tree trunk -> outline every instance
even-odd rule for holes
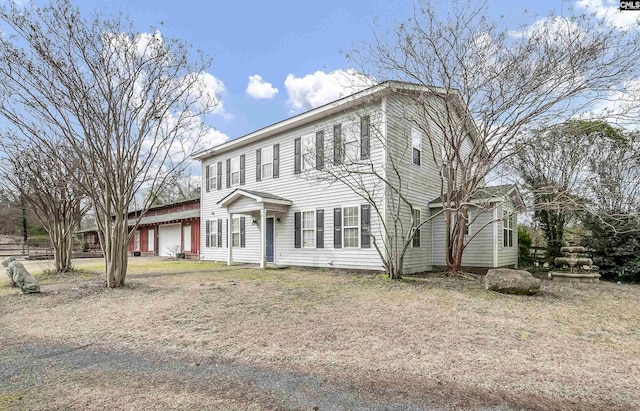
[[[104,256],[105,264],[106,285],[110,288],[116,288],[124,286],[125,282],[128,262],[128,248],[129,234],[128,230],[127,219],[122,216],[117,216],[113,222],[108,216],[103,218],[103,231],[99,229],[99,234]]]

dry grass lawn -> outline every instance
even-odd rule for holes
[[[355,275],[351,273],[300,269],[275,270],[239,269],[224,271],[213,268],[209,271],[178,275],[146,276],[131,275],[126,289],[109,290],[96,286],[96,278],[77,282],[38,296],[20,296],[6,286],[0,289],[0,331],[12,341],[43,341],[75,346],[90,344],[133,351],[149,350],[170,355],[191,355],[307,373],[355,383],[366,389],[399,390],[409,397],[433,396],[443,403],[461,407],[505,406],[532,409],[640,409],[640,287],[634,285],[543,283],[543,293],[532,297],[502,295],[485,291],[480,282],[436,276],[407,279],[393,284],[380,276]],[[83,395],[82,387],[68,388],[64,395]],[[137,273],[162,272],[162,268],[141,267]],[[105,393],[114,388],[105,381]]]

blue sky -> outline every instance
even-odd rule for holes
[[[406,20],[413,12],[413,2],[406,0],[329,0],[322,2],[280,1],[270,2],[226,1],[106,0],[76,1],[84,12],[99,10],[109,13],[121,11],[132,19],[138,30],[147,31],[151,27],[159,28],[165,36],[182,38],[214,59],[209,72],[225,85],[220,95],[225,114],[209,117],[209,124],[232,139],[291,116],[319,104],[336,93],[326,84],[332,78],[322,75],[338,70],[347,70],[351,65],[342,52],[352,50],[359,41],[371,40],[374,18],[380,27],[392,27],[395,23]],[[526,8],[545,14],[551,10],[559,12],[571,3],[558,1],[519,2],[491,2],[496,13],[509,15],[515,29],[522,21],[522,10]],[[260,99],[247,94],[248,78],[255,75],[271,84],[273,88],[264,87]],[[287,75],[291,81],[285,86]],[[271,96],[274,88],[279,92]]]
[[[353,66],[346,58],[344,52],[352,50],[360,42],[371,41],[375,19],[378,29],[390,29],[412,15],[414,2],[409,0],[327,0],[323,2],[283,1],[264,2],[260,1],[128,0],[72,0],[86,15],[98,11],[108,14],[121,12],[130,17],[139,31],[144,32],[156,27],[166,37],[183,39],[213,59],[209,73],[215,77],[216,92],[222,104],[218,113],[207,118],[207,124],[217,130],[213,139],[217,142],[236,138],[337,98],[346,93],[341,85],[349,74],[347,70]],[[595,10],[615,11],[620,2],[612,0],[523,1],[519,2],[501,0],[489,2],[493,18],[503,16],[508,28],[518,30],[521,24],[530,24],[551,12],[561,15],[572,7],[583,9],[588,6]],[[440,1],[438,7],[447,8],[448,2]],[[251,79],[254,87],[248,88]]]

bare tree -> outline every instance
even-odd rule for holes
[[[519,139],[533,129],[563,121],[578,113],[590,111],[596,103],[614,95],[631,99],[626,106],[632,107],[638,97],[625,92],[629,80],[638,79],[640,50],[637,32],[623,32],[608,27],[594,16],[585,14],[550,15],[518,30],[512,30],[491,19],[487,1],[477,4],[455,1],[447,6],[446,13],[429,1],[419,1],[416,5],[414,16],[396,27],[393,32],[378,32],[374,42],[360,47],[348,56],[366,73],[377,78],[392,78],[417,84],[428,89],[423,93],[399,91],[408,101],[420,108],[418,112],[406,116],[426,137],[428,149],[425,156],[441,166],[441,195],[446,228],[447,270],[452,273],[459,272],[466,243],[464,234],[470,203],[505,160],[515,153]]]
[[[209,63],[200,56],[193,60],[190,48],[180,41],[164,39],[159,32],[140,33],[119,16],[110,18],[99,15],[87,20],[66,0],[58,0],[45,7],[17,8],[11,1],[0,5],[0,21],[6,34],[0,38],[0,113],[18,129],[40,130],[38,144],[49,145],[58,138],[71,148],[82,178],[79,182],[91,202],[95,214],[99,238],[104,252],[107,286],[114,287],[124,286],[127,269],[127,245],[144,213],[150,206],[157,193],[173,182],[185,167],[189,155],[207,130],[202,121],[204,115],[211,113],[217,103],[216,96],[206,88],[212,77],[204,71]],[[142,210],[136,221],[127,222],[127,214],[130,209]],[[141,204],[136,204],[137,193],[145,190],[150,193]]]
[[[53,248],[55,271],[59,273],[73,270],[72,256],[74,232],[78,227],[86,208],[81,206],[83,196],[77,184],[77,169],[62,163],[59,156],[66,155],[69,160],[73,155],[63,146],[54,147],[38,145],[28,140],[9,133],[4,133],[0,146],[5,156],[0,163],[0,175],[4,181],[10,184],[33,211],[47,232]]]

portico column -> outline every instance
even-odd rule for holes
[[[229,212],[229,218],[227,226],[227,236],[228,250],[227,265],[233,265],[233,259],[232,250],[233,246],[232,235],[232,228],[233,214]]]
[[[260,244],[261,244],[260,261],[260,268],[265,268],[266,266],[266,221],[267,211],[263,208],[260,212],[260,235],[261,239]]]

